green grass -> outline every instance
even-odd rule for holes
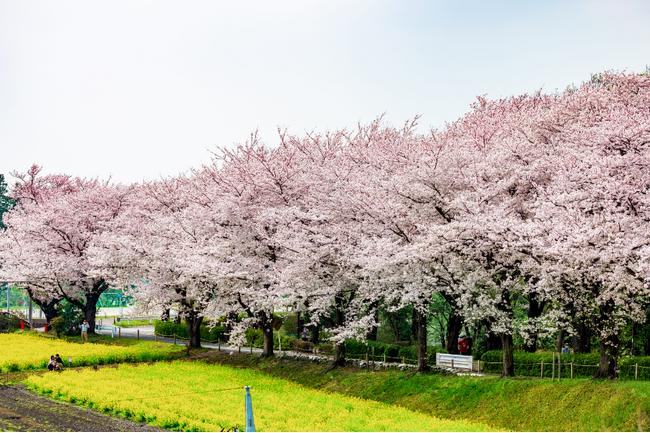
[[[650,384],[646,382],[617,381],[563,380],[559,383],[550,380],[516,379],[502,380],[496,377],[461,377],[430,374],[410,376],[404,372],[389,370],[374,372],[353,368],[347,368],[322,375],[326,366],[286,360],[269,360],[254,364],[250,368],[278,377],[285,378],[309,387],[344,393],[349,395],[401,406],[438,417],[452,419],[466,419],[509,430],[520,431],[647,431],[650,427]],[[216,358],[219,363],[248,365],[251,358],[224,356]]]
[[[148,326],[152,326],[159,320],[153,320],[152,319],[151,324],[149,320],[120,320],[122,321],[109,325],[112,326],[121,327],[125,328],[129,327]]]
[[[494,430],[490,426],[465,420],[444,420],[397,406],[309,388],[293,382],[248,369],[188,362],[173,362],[139,366],[122,365],[117,369],[66,371],[61,374],[32,375],[26,381],[29,387],[38,392],[79,404],[84,404],[102,411],[114,413],[161,427],[186,431],[222,431],[236,427],[244,431],[244,385],[251,386],[256,431],[481,431]]]

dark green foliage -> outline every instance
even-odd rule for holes
[[[544,377],[551,377],[553,372],[553,354],[548,352],[538,353],[530,353],[517,351],[514,353],[515,375],[522,376],[541,376],[541,362],[544,361]],[[571,363],[573,363],[573,378],[590,378],[597,372],[599,361],[599,353],[590,353],[588,354],[563,354],[561,361],[561,376],[567,378],[571,377]],[[503,351],[489,351],[484,354],[481,359],[482,361],[481,370],[487,372],[500,373],[502,368]],[[558,372],[558,354],[555,354],[555,375],[557,378]]]
[[[281,329],[281,330],[285,332],[289,335],[293,334],[294,335],[296,334],[297,326],[298,321],[297,314],[290,314],[283,318],[283,323]]]
[[[631,380],[635,379],[636,364],[638,364],[638,380],[650,380],[650,356],[645,357],[638,357],[628,358],[624,359],[619,362],[619,370],[620,368],[619,378],[623,378]]]
[[[374,351],[375,357],[383,357],[385,353],[388,362],[393,362],[398,361],[400,346],[372,341],[363,342],[352,339],[345,340],[345,356],[352,358],[365,358],[366,353],[372,355],[374,347]]]
[[[412,363],[418,359],[418,345],[410,345],[412,346],[401,347],[398,355],[400,360],[404,358]],[[438,346],[427,346],[427,357],[429,365],[435,365],[437,353],[449,353],[445,348]]]
[[[246,344],[249,348],[252,342],[254,348],[263,348],[263,334],[262,330],[254,329],[246,329]],[[288,350],[294,348],[294,341],[301,341],[293,337],[284,334],[280,334],[282,342],[282,350]],[[279,350],[278,332],[274,332],[273,342],[273,346],[275,350]]]
[[[646,309],[646,314],[645,323],[634,323],[634,355],[639,355],[650,356],[650,309]],[[631,334],[630,339],[631,341]]]
[[[187,324],[175,324],[172,322],[166,322],[156,320],[154,327],[155,331],[158,335],[169,336],[176,334],[177,337],[186,339],[189,338],[189,332]],[[210,329],[207,325],[203,324],[200,329],[201,339],[203,341],[212,342],[216,342],[220,339],[223,343],[225,340],[224,335],[226,331],[224,327],[220,326],[216,326]]]
[[[76,335],[81,335],[80,326],[85,317],[83,311],[64,299],[57,307],[57,320],[52,320],[51,324],[58,336],[63,335],[71,336]]]
[[[380,326],[378,332],[378,336],[381,336],[382,341],[389,342],[408,340],[410,339],[411,329],[410,319],[412,312],[412,308],[410,305],[399,310],[390,312],[385,309],[381,308],[379,312],[380,314]]]
[[[486,337],[484,332],[480,332],[476,340],[474,341],[472,349],[472,355],[476,361],[476,359],[482,359],[483,354],[487,352],[486,345],[487,347]]]
[[[8,314],[0,314],[0,330],[20,329],[20,319],[12,315]]]
[[[0,229],[4,229],[6,228],[3,222],[2,218],[3,214],[11,209],[14,205],[15,201],[7,196],[7,185],[5,181],[4,174],[0,174]]]
[[[350,339],[345,341],[346,357],[361,359],[365,358],[366,354],[372,355],[373,347],[376,360],[383,360],[384,353],[386,356],[386,362],[401,362],[403,357],[412,361],[417,359],[417,346],[411,346],[401,347],[397,345],[375,342],[371,341],[363,342],[356,340]],[[428,346],[427,352],[429,363],[435,363],[436,353],[447,353],[446,349],[438,346]]]
[[[300,339],[293,339],[292,342],[292,347],[297,350],[305,352],[305,351],[310,352],[314,349],[314,345],[312,342],[308,341],[304,341]]]

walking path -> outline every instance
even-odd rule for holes
[[[114,338],[117,338],[120,333],[122,338],[138,339],[138,330],[139,332],[139,339],[147,341],[155,341],[154,326],[148,325],[149,326],[144,326],[124,328],[119,328],[113,331]],[[220,347],[222,351],[237,352],[240,350],[237,346],[233,346],[222,343]],[[113,328],[111,325],[104,325],[97,333],[101,335],[106,335],[110,336],[112,334],[111,330],[106,328],[109,326]],[[219,343],[210,343],[201,341],[201,346],[206,348],[219,349]],[[174,344],[174,339],[166,337],[158,337],[156,341],[170,344]],[[184,342],[188,340],[177,337],[176,341],[177,345],[184,346]],[[241,347],[241,353],[251,353],[251,347]],[[253,348],[252,353],[257,354],[261,354],[263,349],[257,348]]]

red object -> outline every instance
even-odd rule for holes
[[[469,344],[468,340],[464,339],[462,339],[458,344],[460,353],[463,354],[467,354],[469,348]]]
[[[44,332],[48,332],[48,324],[46,323],[44,328]]]
[[[24,323],[21,319],[21,330],[25,330]]]

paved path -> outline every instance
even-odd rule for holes
[[[24,385],[7,386],[0,385],[0,431],[45,431],[112,432],[124,431],[128,432],[143,431],[167,431],[162,429],[113,415],[108,415],[98,411],[69,403],[44,397],[29,390]]]
[[[115,327],[118,328],[112,332],[116,339],[121,333],[121,338],[129,338],[134,339],[138,338],[138,330],[139,332],[139,340],[155,341],[154,331],[154,327],[150,325],[146,326],[123,328]],[[240,348],[222,343],[220,347],[222,351],[238,352]],[[202,347],[215,349],[219,348],[218,343],[201,342]],[[158,337],[157,341],[165,343],[174,344],[174,338]],[[109,329],[103,328],[96,333],[103,335],[111,335],[111,330]],[[177,345],[183,347],[186,340],[177,337]],[[241,347],[241,353],[251,353],[251,348],[249,347]],[[252,353],[261,354],[263,349],[257,348],[253,348]]]

